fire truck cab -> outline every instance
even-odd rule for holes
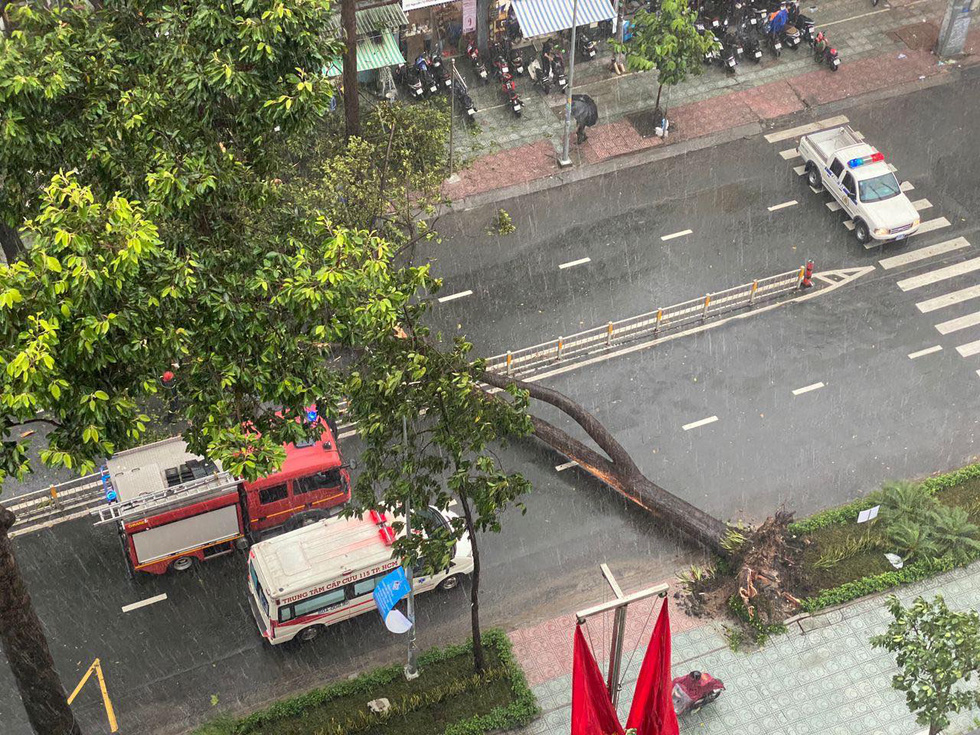
[[[115,454],[101,472],[108,504],[94,511],[99,517],[97,524],[116,523],[130,573],[143,572],[154,574],[187,570],[198,562],[233,551],[236,543],[256,541],[297,514],[312,511],[338,513],[350,498],[350,476],[330,430],[325,426],[320,441],[286,447],[286,459],[278,472],[249,483],[224,471],[219,463],[191,454],[182,438],[176,437]]]

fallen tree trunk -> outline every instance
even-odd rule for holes
[[[562,454],[570,458],[602,482],[679,530],[699,544],[722,556],[730,554],[721,544],[728,531],[727,524],[663,489],[643,475],[629,454],[597,418],[579,404],[560,392],[535,383],[531,383],[486,371],[480,378],[488,384],[501,389],[511,385],[528,392],[531,398],[548,403],[571,417],[609,457],[607,458],[552,424],[535,416],[531,416],[535,436]]]

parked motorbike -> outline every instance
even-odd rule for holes
[[[488,79],[488,71],[479,54],[478,48],[474,40],[470,40],[466,47],[466,55],[470,61],[476,77],[485,83]]]
[[[528,75],[535,87],[537,87],[546,95],[550,93],[554,84],[553,74],[552,70],[546,73],[540,59],[534,59],[528,66]]]
[[[468,122],[475,123],[476,117],[477,109],[464,83],[457,78],[453,83],[452,89],[456,104],[463,112],[466,115]]]
[[[567,87],[567,79],[565,71],[565,66],[563,57],[560,51],[556,49],[554,52],[554,57],[552,61],[552,72],[555,83],[560,90],[564,92]]]
[[[404,87],[407,92],[412,99],[421,99],[424,95],[422,84],[419,78],[417,70],[413,67],[410,67],[403,63],[397,66],[394,73],[395,81]]]
[[[452,86],[452,81],[449,70],[444,66],[441,56],[438,54],[430,59],[430,69],[438,87],[443,90],[450,90]]]
[[[754,34],[745,36],[744,44],[745,54],[747,58],[758,64],[761,63],[763,56],[763,52],[757,35]]]
[[[737,65],[736,54],[734,47],[727,43],[723,43],[719,52],[721,64],[728,74],[733,75],[735,74]]]
[[[522,53],[519,48],[515,48],[508,42],[506,45],[507,55],[512,73],[516,76],[523,76],[525,72],[525,65]]]
[[[744,54],[744,44],[742,40],[741,35],[731,28],[726,33],[722,41],[725,46],[731,47],[735,54],[736,61],[742,58]]]
[[[818,63],[826,64],[833,72],[838,71],[841,63],[837,49],[828,45],[824,49],[822,54],[817,57]]]
[[[704,706],[717,699],[725,688],[724,683],[720,680],[700,671],[693,671],[686,675],[672,680],[672,698],[676,714],[679,716],[687,713],[696,712]]]
[[[518,94],[513,77],[510,73],[504,73],[501,78],[502,84],[502,90],[512,110],[517,117],[520,117],[523,109],[523,103]]]
[[[503,54],[503,50],[498,45],[493,52],[493,67],[495,76],[502,80],[505,75],[510,75],[510,67],[507,60]]]
[[[815,26],[815,22],[807,16],[803,15],[798,15],[792,23],[800,31],[801,37],[801,42],[807,43],[810,47],[814,47],[816,33]]]
[[[783,35],[786,46],[793,50],[798,50],[802,40],[802,33],[796,26],[787,24],[783,30]]]
[[[415,63],[415,67],[424,92],[426,96],[434,95],[439,91],[435,80],[429,68],[429,64],[424,54],[420,54],[416,59]]]
[[[783,46],[782,39],[783,35],[782,32],[774,33],[771,32],[767,34],[767,43],[770,50],[777,59],[781,54]]]
[[[597,54],[597,42],[585,28],[580,28],[578,31],[579,37],[578,42],[582,57],[586,61],[594,59]]]

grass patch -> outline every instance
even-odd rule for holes
[[[420,678],[410,682],[405,679],[400,665],[386,667],[282,701],[239,720],[219,719],[195,731],[195,735],[364,735],[396,735],[422,733],[445,733],[449,735],[472,735],[526,724],[538,713],[537,705],[523,674],[512,655],[509,641],[502,631],[490,630],[483,637],[488,667],[481,676],[474,673],[471,644],[428,650],[419,656]],[[391,710],[383,715],[372,713],[367,709],[367,702],[382,697],[390,700]]]
[[[804,572],[800,592],[808,597],[824,589],[838,586],[864,577],[883,573],[892,569],[881,549],[867,549],[845,558],[828,568],[819,568],[815,565],[819,559],[834,548],[840,548],[864,536],[868,529],[863,525],[833,525],[822,527],[806,536],[811,543],[804,552],[803,559]]]
[[[937,492],[935,496],[939,502],[947,506],[963,508],[967,512],[974,523],[980,523],[980,478],[975,478],[958,485]]]

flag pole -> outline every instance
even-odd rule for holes
[[[416,625],[414,590],[413,578],[414,574],[414,565],[409,565],[406,574],[408,582],[407,613],[411,626],[408,632],[407,647],[407,662],[404,668],[404,676],[410,681],[419,677],[417,666]],[[412,534],[411,519],[411,500],[410,489],[406,497],[404,506],[405,522],[405,530],[406,538],[410,539]],[[403,446],[407,449],[407,420],[403,416]]]

